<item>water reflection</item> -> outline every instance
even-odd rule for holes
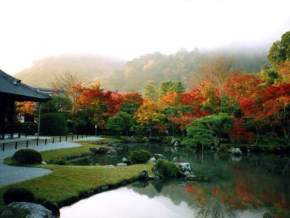
[[[97,217],[104,218],[182,218],[192,218],[196,212],[191,209],[185,202],[181,202],[181,203],[177,205],[173,203],[170,199],[161,195],[150,198],[148,196],[140,194],[129,188],[119,188],[121,189],[106,192],[102,193],[81,201],[69,207],[65,207],[61,209],[61,218],[93,218]]]
[[[171,147],[158,145],[140,145],[133,145],[139,148],[145,148],[152,153],[159,153],[164,155],[167,159],[190,163],[195,174],[205,176],[209,178],[209,182],[161,181],[153,181],[147,184],[136,184],[110,192],[100,194],[79,202],[69,207],[62,209],[62,217],[97,217],[89,214],[85,216],[74,216],[79,213],[94,211],[95,215],[101,212],[101,217],[119,218],[122,217],[130,218],[147,217],[182,217],[262,217],[265,212],[269,211],[278,218],[290,217],[290,161],[288,156],[284,157],[272,155],[257,155],[249,154],[239,158],[226,154],[219,154],[212,152],[208,152],[203,155],[183,149],[173,150]],[[127,156],[126,151],[113,157],[96,157],[95,162],[103,164],[120,161],[122,157]],[[146,207],[146,211],[141,209]]]
[[[201,207],[199,203],[193,199],[191,195],[186,190],[184,184],[173,182],[174,183],[160,184],[149,183],[147,184],[136,184],[126,187],[102,193],[80,201],[71,206],[62,208],[61,211],[61,218],[82,218],[80,217],[93,218],[97,217],[106,218],[195,218],[227,218],[234,217],[243,218],[250,217],[254,218],[262,217],[265,211],[264,209],[256,210],[238,210],[229,212],[225,210],[224,206],[216,199],[212,199],[205,207]]]

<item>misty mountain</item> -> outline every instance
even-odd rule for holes
[[[179,80],[190,87],[190,81],[194,80],[195,76],[198,76],[198,69],[201,64],[217,57],[222,57],[231,61],[232,70],[236,70],[253,73],[259,71],[263,65],[267,64],[266,49],[253,50],[249,49],[223,49],[211,51],[198,51],[197,49],[193,51],[180,50],[174,54],[167,55],[156,52],[157,53],[148,54],[132,60],[126,63],[121,61],[94,55],[64,55],[46,58],[35,62],[33,66],[15,75],[24,82],[37,87],[51,87],[54,80],[60,75],[67,73],[71,74],[79,78],[79,80],[89,83],[95,80],[99,80],[103,88],[118,91],[142,91],[144,85],[149,81],[160,82],[166,80]]]
[[[55,80],[61,75],[68,74],[73,75],[79,79],[80,81],[89,82],[96,80],[103,80],[107,78],[105,77],[110,77],[113,71],[121,69],[125,63],[123,61],[102,56],[91,54],[72,54],[70,55],[61,55],[45,58],[34,62],[32,66],[16,74],[15,76],[23,81],[23,82],[36,87],[50,88]]]
[[[253,50],[249,49],[237,49],[222,49],[211,51],[200,51],[196,50],[192,51],[181,50],[174,54],[166,55],[159,53],[155,53],[142,56],[126,63],[122,69],[114,72],[111,76],[109,81],[103,81],[104,87],[114,90],[123,91],[141,91],[144,85],[149,81],[154,81],[158,83],[165,80],[178,80],[183,82],[188,87],[190,87],[193,80],[198,77],[200,65],[206,62],[209,63],[216,58],[221,57],[231,62],[231,71],[239,71],[253,73],[260,71],[261,67],[267,63],[266,53],[267,54],[266,49]]]

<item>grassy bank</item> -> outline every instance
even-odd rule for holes
[[[67,158],[90,154],[89,148],[104,146],[106,146],[110,143],[110,139],[104,139],[94,142],[77,142],[82,146],[77,147],[67,148],[58,149],[54,150],[50,150],[41,152],[42,158],[45,162],[50,163],[56,163],[56,162]],[[9,157],[4,160],[5,164],[11,165],[15,164],[13,160]]]
[[[152,165],[148,164],[141,164],[139,165],[133,165],[125,167],[90,166],[66,166],[48,165],[45,167],[54,171],[51,174],[38,178],[0,188],[0,206],[3,206],[3,201],[2,197],[5,190],[9,188],[21,187],[32,191],[37,198],[44,198],[61,206],[75,202],[82,198],[104,190],[120,186],[126,183],[123,181],[131,181],[137,178],[139,173],[144,170],[151,172]]]
[[[141,171],[145,170],[151,173],[152,165],[150,164],[139,164],[122,167],[100,166],[83,166],[57,165],[50,164],[46,165],[32,165],[45,168],[52,170],[51,174],[38,178],[3,187],[0,188],[0,210],[4,205],[2,197],[6,189],[13,188],[25,188],[33,192],[36,198],[40,198],[48,200],[59,205],[59,206],[68,205],[93,194],[127,184],[128,182],[136,180]],[[89,153],[89,148],[103,146],[107,146],[111,142],[108,138],[103,140],[94,142],[80,142],[81,146],[79,147],[67,148],[41,152],[43,159],[48,162],[56,162],[63,159],[75,156],[83,155]],[[5,163],[10,164],[15,164],[10,158],[6,158]]]

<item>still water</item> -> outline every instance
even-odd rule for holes
[[[258,155],[250,154],[239,157],[211,152],[202,154],[182,149],[174,149],[169,146],[152,145],[134,145],[134,147],[145,148],[153,153],[163,154],[167,158],[190,163],[195,174],[207,177],[210,180],[197,182],[180,180],[164,181],[151,181],[147,183],[136,183],[125,187],[95,195],[89,198],[80,201],[70,206],[61,209],[61,218],[135,218],[176,218],[201,217],[205,218],[216,217],[237,217],[242,218],[246,217],[259,218],[271,214],[275,217],[290,217],[290,161],[288,157],[271,155]],[[119,152],[117,156],[101,156],[91,159],[94,163],[105,164],[114,163],[120,161],[122,157],[127,155],[126,151]],[[88,159],[82,161],[78,160],[78,164],[87,164]]]

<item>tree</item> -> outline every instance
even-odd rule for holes
[[[17,114],[24,116],[24,121],[26,122],[31,121],[29,122],[33,122],[34,118],[34,115],[36,111],[37,107],[36,103],[34,102],[28,101],[24,101],[26,102],[17,102],[16,105],[16,110]]]
[[[155,124],[159,123],[159,122],[163,117],[159,110],[159,105],[156,103],[152,101],[148,100],[146,100],[138,109],[135,114],[136,121],[140,124],[149,128],[149,132],[151,136],[152,128],[153,128]]]
[[[70,99],[67,96],[63,95],[56,95],[58,96],[53,96],[50,100],[46,102],[41,105],[41,109],[42,113],[60,112],[71,112],[72,108],[72,103]]]
[[[146,100],[147,99],[153,101],[157,101],[159,97],[159,94],[158,87],[157,83],[153,81],[149,81],[144,87],[143,94]]]
[[[120,109],[122,111],[126,112],[130,114],[134,114],[143,102],[143,100],[142,96],[138,93],[130,92],[132,93],[126,93],[122,95],[122,103]]]
[[[262,88],[261,86],[263,82],[257,75],[249,74],[245,74],[237,72],[228,77],[224,84],[224,90],[225,94],[233,98],[238,102],[242,99],[244,98],[248,98],[250,97],[260,89]]]
[[[287,60],[290,60],[290,31],[287,32],[283,34],[280,41],[276,41],[271,47],[268,54],[268,58],[272,65],[276,66],[279,65]]]
[[[132,126],[133,126],[134,122],[132,115],[129,114],[125,112],[120,111],[115,115],[114,116],[109,118],[107,124],[107,128],[112,130],[121,134],[124,133],[125,133],[128,135],[129,135],[129,131]]]
[[[54,79],[51,83],[51,86],[56,89],[58,90],[62,90],[66,93],[68,93],[71,89],[74,86],[79,83],[80,83],[81,80],[80,79],[77,75],[76,73],[64,73],[60,74],[56,74]]]
[[[182,93],[186,90],[185,89],[181,81],[164,81],[163,83],[162,81],[160,88],[160,92],[161,96],[166,94],[170,92]]]
[[[229,131],[232,127],[232,118],[230,115],[223,113],[219,113],[221,114],[216,114],[203,117],[193,120],[191,124],[186,127],[187,135],[190,139],[192,143],[198,146],[201,146],[202,150],[202,159],[203,157],[203,152],[204,146],[210,147],[211,146],[215,146],[219,144],[219,140],[229,133]]]
[[[106,124],[109,117],[114,115],[119,111],[122,101],[122,95],[116,92],[106,91],[100,88],[100,83],[94,83],[87,87],[80,85],[77,88],[77,93],[75,96],[75,106],[77,111],[86,110],[90,120],[94,125],[98,125],[101,128],[105,128]]]

